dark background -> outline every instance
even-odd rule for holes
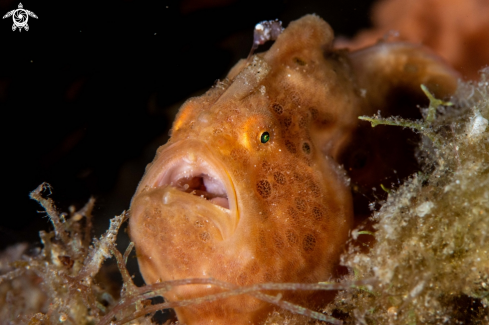
[[[80,209],[91,195],[97,199],[95,217],[97,238],[106,228],[110,218],[128,208],[130,200],[147,163],[153,159],[156,148],[165,142],[175,112],[186,98],[202,93],[218,79],[222,79],[238,59],[246,57],[251,47],[254,25],[260,21],[278,18],[286,24],[308,13],[316,13],[330,23],[337,35],[352,36],[358,29],[369,27],[370,0],[316,1],[197,0],[175,1],[66,1],[62,2],[22,0],[23,8],[34,12],[39,18],[28,18],[29,31],[12,31],[12,17],[0,20],[0,112],[2,148],[1,154],[3,181],[1,196],[0,233],[0,249],[20,241],[39,242],[38,231],[52,227],[38,204],[28,198],[28,194],[44,181],[53,186],[52,197],[63,212],[72,204]],[[0,0],[0,16],[18,7],[19,0]]]

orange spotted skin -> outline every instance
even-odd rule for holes
[[[352,137],[359,124],[356,117],[376,109],[367,96],[362,96],[361,89],[368,88],[352,69],[361,64],[361,57],[351,59],[346,53],[332,51],[333,32],[328,24],[316,16],[310,15],[291,23],[267,52],[256,55],[248,62],[240,61],[230,72],[226,80],[218,84],[201,97],[189,99],[182,107],[174,123],[171,140],[159,149],[153,162],[148,167],[131,204],[130,235],[136,246],[140,269],[147,284],[177,279],[210,277],[240,286],[266,282],[324,282],[335,277],[339,259],[354,218],[352,197],[346,173],[339,162],[352,143]],[[272,305],[246,295],[175,309],[180,322],[188,324],[260,324],[273,309]],[[174,288],[164,296],[171,302],[220,292],[219,288],[202,284]],[[283,292],[283,299],[313,308],[323,305],[332,298],[331,293]],[[446,88],[454,87],[450,70],[443,70],[437,78],[447,77]],[[270,135],[269,141],[262,141],[265,131]]]

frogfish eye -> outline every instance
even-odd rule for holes
[[[264,143],[268,142],[270,140],[270,136],[269,132],[263,132],[261,135],[261,142]]]

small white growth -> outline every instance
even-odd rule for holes
[[[359,255],[355,255],[353,261],[354,264],[366,264],[370,263],[370,257],[367,256],[362,254],[357,254]]]
[[[260,91],[263,96],[266,95],[266,88],[263,84],[260,88]]]
[[[164,203],[165,205],[170,203],[170,194],[167,192],[165,192],[162,198],[163,205]]]
[[[368,206],[369,206],[369,210],[372,211],[376,210],[375,209],[375,207],[376,203],[374,202],[370,202]]]
[[[467,126],[467,134],[470,142],[474,142],[480,140],[480,139],[485,131],[489,123],[487,119],[486,119],[481,115],[479,111],[475,111],[475,115],[470,119],[470,121]]]
[[[429,201],[423,203],[416,208],[416,213],[419,217],[423,217],[429,213],[434,206],[434,203]]]
[[[358,236],[358,229],[354,229],[351,233],[351,235],[353,239],[353,240],[357,240]],[[354,260],[355,262],[355,259]]]
[[[380,279],[383,283],[388,283],[391,281],[394,274],[393,268],[389,268],[385,267],[381,268],[377,267],[373,267],[373,271],[374,271],[376,277]]]
[[[424,287],[425,282],[423,281],[422,281],[417,285],[416,285],[410,293],[410,295],[411,297],[415,297],[420,294]]]

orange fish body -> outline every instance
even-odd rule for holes
[[[148,166],[131,203],[130,236],[136,246],[140,268],[146,283],[189,278],[213,278],[239,286],[268,282],[301,282],[312,283],[329,280],[337,276],[337,266],[354,219],[353,201],[349,182],[351,177],[364,181],[362,173],[349,167],[349,151],[354,150],[359,127],[358,115],[375,113],[386,105],[386,95],[395,86],[418,90],[422,82],[438,95],[446,95],[455,89],[456,75],[435,57],[421,49],[406,45],[379,45],[375,48],[354,53],[339,52],[332,49],[333,33],[329,25],[317,16],[308,15],[290,24],[267,52],[255,55],[248,61],[241,60],[230,72],[225,81],[218,83],[204,95],[190,99],[182,106],[174,123],[170,141],[159,149],[153,162]],[[175,308],[179,321],[188,324],[260,324],[274,307],[251,296],[243,295],[197,305]],[[188,285],[172,289],[164,296],[169,302],[198,297],[223,291],[217,287],[205,285]],[[329,293],[305,292],[283,292],[282,299],[314,308],[322,306],[332,297]],[[361,166],[368,171],[376,163],[374,158],[371,163]]]

